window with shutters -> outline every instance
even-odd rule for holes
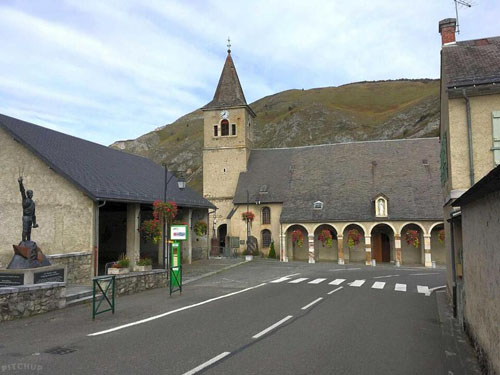
[[[272,240],[270,231],[266,229],[262,231],[262,247],[264,248],[269,248]]]
[[[262,224],[269,224],[271,223],[270,214],[270,208],[268,207],[264,207],[262,210]]]
[[[229,124],[228,120],[225,119],[221,121],[221,136],[229,136]]]
[[[492,114],[493,137],[493,145],[492,149],[493,153],[494,161],[498,166],[500,163],[500,111],[493,111]]]

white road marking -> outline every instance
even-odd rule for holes
[[[348,284],[351,286],[354,287],[358,287],[362,286],[365,282],[367,280],[356,280]]]
[[[431,295],[430,294],[428,286],[425,286],[417,285],[417,291],[418,293],[425,294],[427,296]]]
[[[294,273],[296,274],[287,275],[280,277],[283,278],[290,278],[294,276],[300,275],[300,273]],[[273,278],[270,278],[272,279],[265,280],[262,282],[272,282],[272,281],[277,279]]]
[[[407,285],[405,284],[400,284],[396,283],[395,286],[395,291],[399,291],[406,292],[407,290]]]
[[[96,336],[105,334],[109,333],[123,329],[152,321],[182,311],[186,310],[216,301],[225,298],[232,296],[252,290],[268,284],[262,282],[261,284],[234,292],[229,293],[224,295],[213,298],[177,309],[144,319],[126,324],[109,329],[89,334],[86,336]]]
[[[347,268],[343,269],[334,269],[330,271],[346,271],[355,270],[359,270],[362,268]]]
[[[375,279],[384,278],[397,277],[401,275],[387,275],[385,276],[379,276],[373,278]]]
[[[302,306],[302,310],[305,310],[317,303],[321,301],[324,298],[322,297],[321,297],[317,299],[303,307]]]
[[[429,288],[429,292],[428,296],[433,292],[437,290],[445,289],[447,288],[446,285],[442,285],[444,286],[433,287],[435,288]]]
[[[309,282],[307,283],[312,284],[318,284],[326,280],[326,278],[318,278]]]
[[[329,283],[328,285],[339,285],[343,283],[346,279],[335,279],[335,280]]]
[[[273,280],[274,281],[269,281],[272,283],[279,283],[290,280],[292,278],[288,277],[281,277],[281,278]]]
[[[407,274],[410,276],[422,276],[433,275],[437,275],[441,273],[416,273],[414,274]]]
[[[291,283],[296,284],[304,281],[308,279],[309,278],[300,278],[296,279],[288,282]]]
[[[265,329],[252,337],[252,338],[256,339],[264,335],[275,328],[287,321],[293,317],[292,315],[288,315],[288,316],[284,318],[276,323]]]
[[[344,287],[341,287],[343,286],[339,287],[327,293],[329,295],[330,295],[338,291]]]
[[[198,372],[222,359],[228,355],[232,353],[229,352],[224,352],[204,363],[189,371],[183,374],[184,375],[192,375],[197,373]]]
[[[386,283],[384,282],[374,282],[374,285],[373,283],[372,288],[377,289],[383,289]]]

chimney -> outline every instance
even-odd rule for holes
[[[439,32],[441,35],[442,41],[442,45],[456,42],[455,41],[456,23],[456,19],[454,18],[446,18],[448,19],[444,19],[439,22]]]

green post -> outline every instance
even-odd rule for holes
[[[172,239],[172,243],[170,255],[170,266],[169,270],[170,282],[170,295],[174,292],[179,290],[182,295],[182,276],[181,253],[181,242],[179,241],[184,241],[188,239],[188,230],[186,225],[172,225],[170,228],[170,238]]]

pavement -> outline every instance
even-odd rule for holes
[[[445,284],[445,272],[441,269],[407,268],[381,265],[373,267],[327,263],[310,264],[297,262],[283,263],[268,260],[254,260],[215,274],[190,282],[181,293],[169,297],[167,289],[156,289],[133,295],[118,297],[116,314],[101,314],[92,322],[90,306],[82,305],[22,320],[2,323],[0,331],[0,373],[82,374],[293,374],[479,374],[472,352],[456,330],[451,331],[447,304],[438,288]]]

